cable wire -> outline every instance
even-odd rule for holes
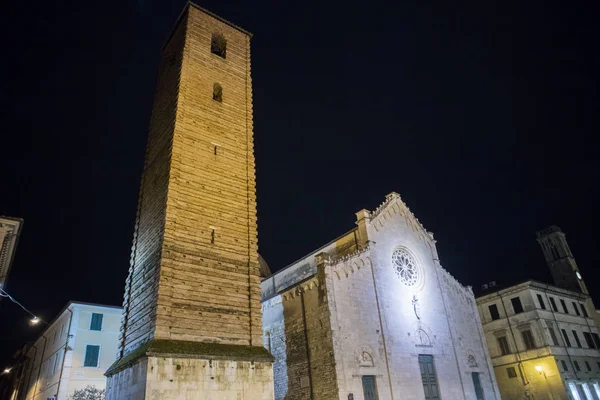
[[[4,290],[1,287],[0,289],[0,296],[3,297],[10,299],[11,301],[19,306],[26,312],[30,314],[33,318],[37,320],[38,318],[35,314],[30,311],[19,302],[15,299],[9,294]]]

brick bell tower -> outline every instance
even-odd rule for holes
[[[273,399],[272,358],[262,346],[259,262],[257,248],[257,233],[251,78],[250,73],[250,34],[242,29],[189,2],[181,15],[162,52],[139,198],[130,267],[125,289],[119,360],[108,370],[107,400],[158,398],[163,399]]]

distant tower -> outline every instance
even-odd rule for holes
[[[260,270],[258,253],[253,135],[252,87],[250,73],[250,33],[189,2],[163,49],[151,120],[132,249],[131,264],[125,290],[119,359],[108,371],[107,400],[129,399],[218,399],[267,400],[273,398],[272,358],[263,346],[261,317]]]
[[[566,236],[558,226],[552,226],[541,231],[537,232],[537,240],[541,247],[545,258],[551,272],[555,285],[562,288],[583,293],[588,295],[588,291],[566,240]]]

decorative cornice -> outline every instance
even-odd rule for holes
[[[368,242],[367,245],[360,248],[351,253],[345,255],[339,256],[331,256],[324,261],[330,265],[335,265],[339,263],[347,262],[352,259],[360,257],[363,254],[370,250],[370,245]]]
[[[306,281],[305,281],[285,292],[281,293],[282,301],[286,301],[291,300],[299,296],[303,293],[305,293],[320,285],[318,278],[314,276]]]
[[[367,267],[367,265],[370,265],[370,258],[368,255],[371,247],[367,246],[366,247],[348,256],[342,258],[331,264],[328,268],[339,281],[343,277],[347,277],[363,268]]]

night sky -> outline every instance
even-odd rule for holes
[[[491,280],[514,282],[530,278],[550,280],[534,231],[555,223],[564,230],[590,290],[600,304],[598,239],[600,162],[595,144],[600,130],[598,1],[452,2],[399,1],[390,4],[311,1],[233,2],[207,0],[198,4],[254,33],[252,41],[259,240],[259,251],[275,271],[355,226],[355,211],[376,208],[389,192],[396,191],[437,240],[442,265],[461,282],[476,287]],[[128,266],[145,145],[161,47],[184,5],[184,0],[14,1],[3,4],[0,14],[2,45],[0,91],[0,214],[24,218],[25,224],[6,290],[45,320],[50,320],[70,300],[121,305]],[[27,316],[15,305],[0,301],[0,368],[9,365],[12,353],[43,328],[27,326]]]

